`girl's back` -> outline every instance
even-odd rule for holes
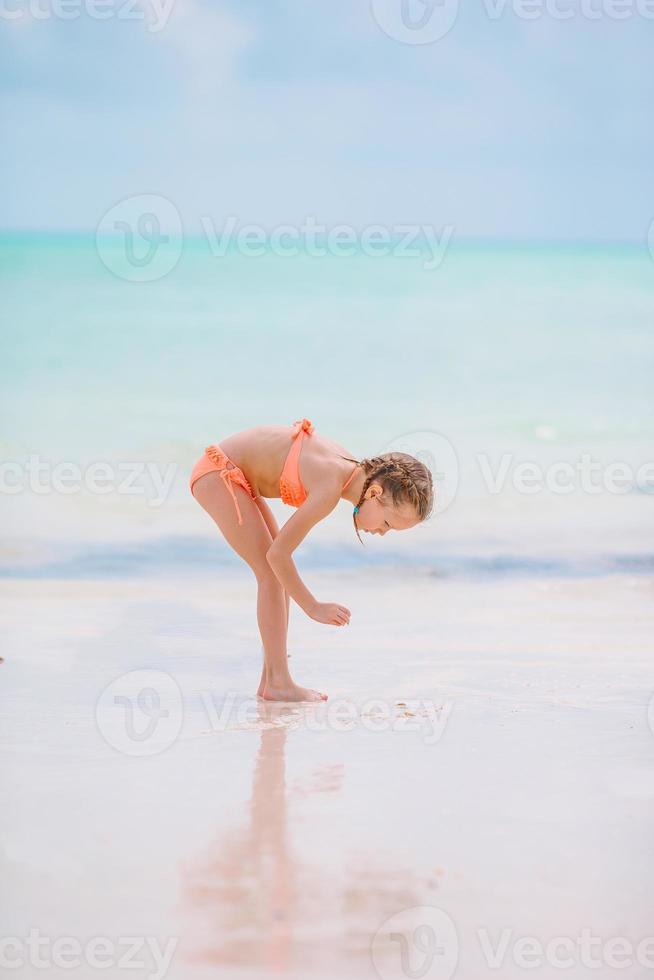
[[[220,446],[233,463],[242,469],[256,495],[271,498],[280,498],[280,478],[293,441],[293,426],[266,425],[240,431],[220,440]],[[342,482],[341,476],[352,471],[352,455],[342,446],[314,431],[309,438],[303,440],[299,462],[300,477],[308,492],[314,481],[329,472],[337,482]]]

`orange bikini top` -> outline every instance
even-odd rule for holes
[[[304,418],[293,423],[292,442],[286,458],[280,478],[280,493],[282,501],[286,504],[296,507],[300,506],[307,500],[307,494],[300,478],[299,467],[299,462],[301,447],[305,436],[310,436],[315,428],[309,419]],[[356,471],[356,465],[351,475],[343,486],[343,491],[349,485]]]

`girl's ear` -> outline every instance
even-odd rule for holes
[[[383,489],[378,482],[372,482],[368,488],[365,496],[372,499],[379,497],[383,494]]]

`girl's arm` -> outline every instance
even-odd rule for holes
[[[337,603],[319,603],[303,582],[292,559],[292,554],[315,524],[326,517],[334,509],[340,498],[340,487],[312,493],[283,526],[268,550],[267,559],[281,585],[307,615],[320,622],[336,625],[344,625],[349,622],[350,610]]]

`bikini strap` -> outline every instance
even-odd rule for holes
[[[343,485],[341,492],[342,492],[348,487],[356,473],[358,469],[361,464],[357,463],[354,468],[351,474]]]

